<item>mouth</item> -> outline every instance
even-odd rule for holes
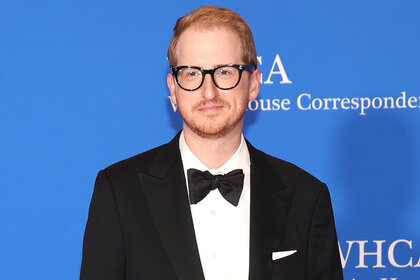
[[[217,112],[223,109],[224,107],[224,105],[222,104],[209,104],[207,105],[201,106],[198,108],[196,109],[200,112],[211,113]]]

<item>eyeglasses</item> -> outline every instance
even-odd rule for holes
[[[187,91],[194,91],[201,87],[204,81],[206,74],[210,74],[214,83],[216,87],[223,90],[227,90],[235,88],[239,83],[244,69],[250,72],[254,71],[256,67],[249,65],[245,65],[229,64],[215,67],[215,68],[206,70],[199,67],[193,66],[180,66],[172,68],[172,73],[175,78],[178,85],[183,89]]]

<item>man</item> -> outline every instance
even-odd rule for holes
[[[124,279],[201,280],[328,279],[335,280],[342,279],[342,274],[331,204],[326,186],[310,175],[293,165],[265,154],[255,149],[242,135],[243,118],[248,102],[258,96],[260,76],[252,34],[246,22],[236,12],[212,6],[204,6],[179,19],[169,46],[168,57],[173,72],[166,77],[172,102],[176,104],[183,119],[183,130],[169,143],[113,165],[100,172],[96,181],[85,233],[81,274],[81,279]]]

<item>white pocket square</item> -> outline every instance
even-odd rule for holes
[[[284,258],[293,254],[297,252],[297,250],[287,250],[289,251],[285,251],[273,252],[272,255],[272,259],[273,261],[279,259]]]

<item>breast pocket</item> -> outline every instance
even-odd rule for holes
[[[277,259],[273,261],[272,272],[272,280],[293,280],[302,279],[298,276],[302,274],[299,271],[299,261],[300,257],[299,252],[299,251],[283,258]]]

